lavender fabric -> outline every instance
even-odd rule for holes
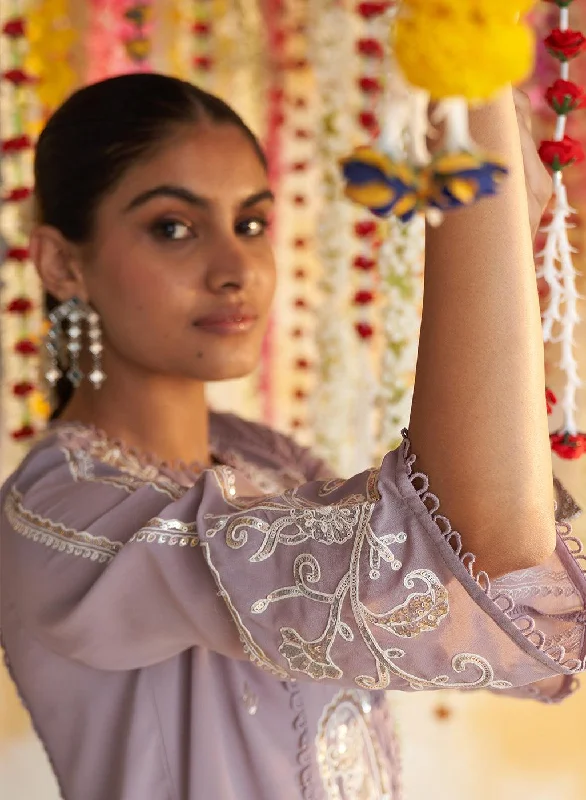
[[[324,464],[284,436],[233,416],[212,414],[212,446],[219,465],[198,475],[184,465],[164,466],[83,425],[58,424],[39,442],[1,491],[1,615],[3,644],[9,668],[49,755],[65,800],[397,800],[401,796],[398,763],[386,690],[482,689],[555,703],[572,691],[576,672],[584,668],[586,583],[579,546],[568,523],[558,523],[557,551],[546,564],[491,581],[475,569],[417,466],[405,431],[402,445],[387,455],[381,467],[342,481],[334,478]]]

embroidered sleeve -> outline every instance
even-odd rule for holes
[[[221,594],[230,609],[250,656],[260,663],[268,659],[291,677],[333,682],[368,689],[430,690],[442,688],[506,690],[544,699],[566,692],[575,673],[584,667],[584,557],[568,523],[558,524],[558,546],[548,565],[490,583],[488,575],[474,572],[474,555],[463,552],[461,538],[440,511],[438,498],[430,493],[427,476],[415,471],[406,431],[402,445],[386,457],[379,471],[370,471],[349,480],[311,483],[228,514],[218,507],[210,491],[200,523],[202,548]],[[527,688],[538,681],[543,689]]]

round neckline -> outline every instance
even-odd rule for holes
[[[193,474],[200,474],[206,470],[211,469],[226,463],[220,452],[216,442],[212,437],[210,441],[210,450],[211,464],[205,464],[199,461],[185,462],[181,460],[166,461],[160,458],[154,453],[129,444],[119,438],[111,436],[107,432],[93,424],[70,420],[61,420],[57,419],[49,423],[47,431],[69,430],[76,433],[89,435],[91,439],[111,450],[118,450],[124,456],[132,459],[145,466],[161,471],[168,471],[176,473]]]

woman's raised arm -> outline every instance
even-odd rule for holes
[[[544,357],[520,135],[510,89],[495,102],[471,114],[472,137],[486,150],[506,158],[511,172],[497,196],[468,209],[451,212],[439,228],[427,230],[425,288],[420,342],[409,435],[421,470],[428,474],[433,492],[442,498],[442,510],[461,534],[466,549],[476,554],[479,566],[493,576],[539,563],[553,551],[555,543],[552,467],[544,389]]]

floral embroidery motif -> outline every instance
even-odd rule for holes
[[[428,589],[425,593],[413,593],[402,603],[390,611],[383,614],[375,614],[364,608],[365,619],[394,634],[399,637],[410,638],[436,629],[449,612],[448,595],[447,591],[434,573],[426,569],[421,569],[410,572],[404,579],[404,585],[408,588],[414,588],[414,579],[418,579],[427,585]]]
[[[111,561],[114,557],[123,547],[123,543],[118,541],[112,541],[102,536],[95,536],[87,532],[74,530],[32,513],[22,505],[22,497],[14,487],[7,498],[5,505],[5,512],[8,520],[14,530],[23,536],[51,548],[73,555],[104,563]]]
[[[260,545],[248,559],[252,563],[261,562],[271,557],[279,545],[292,546],[311,540],[326,546],[337,546],[351,543],[350,565],[331,593],[316,588],[322,578],[322,567],[314,554],[302,553],[295,558],[293,566],[293,585],[279,587],[253,603],[250,609],[252,614],[263,614],[272,604],[300,597],[329,606],[327,622],[320,636],[314,639],[307,639],[294,627],[282,626],[279,651],[291,670],[304,673],[315,680],[342,678],[343,670],[332,658],[332,648],[339,636],[348,643],[356,640],[358,634],[373,657],[377,675],[357,675],[354,681],[359,688],[370,690],[388,688],[392,676],[404,680],[412,689],[435,688],[510,688],[510,682],[496,680],[491,664],[475,653],[459,653],[454,656],[451,665],[455,673],[462,673],[471,665],[477,673],[476,679],[451,682],[447,674],[430,678],[414,675],[396,663],[401,659],[407,660],[405,650],[382,644],[376,636],[377,628],[400,638],[410,638],[435,631],[449,613],[448,593],[435,574],[427,569],[414,570],[403,578],[406,589],[414,589],[418,580],[425,585],[423,591],[411,592],[405,600],[389,610],[373,612],[362,600],[360,565],[364,562],[363,553],[368,547],[370,581],[379,580],[381,563],[386,562],[394,572],[403,567],[390,548],[392,544],[404,544],[407,538],[403,530],[376,536],[370,523],[376,502],[371,499],[373,490],[378,494],[376,471],[366,476],[366,497],[358,494],[342,497],[338,503],[324,506],[300,496],[300,490],[289,490],[278,498],[260,499],[255,506],[255,514],[206,515],[215,525],[204,533],[207,539],[212,538],[223,532],[227,546],[233,550],[243,547],[255,531],[263,537]],[[342,617],[342,608],[348,597],[357,632]]]
[[[310,539],[326,544],[342,544],[352,537],[366,499],[363,495],[350,495],[333,505],[323,505],[300,496],[297,488],[286,491],[277,499],[255,498],[253,504],[256,512],[280,512],[277,518],[271,525],[259,516],[221,515],[208,514],[205,518],[216,522],[215,526],[206,531],[206,537],[211,538],[221,531],[225,531],[226,543],[233,549],[239,549],[247,543],[249,528],[264,534],[263,543],[252,557],[250,562],[259,562],[271,557],[279,544],[291,546],[300,544]],[[388,555],[388,548],[384,548]]]
[[[338,693],[324,711],[319,723],[316,744],[318,765],[327,800],[392,800],[391,780],[388,767],[382,756],[376,734],[372,729],[369,717],[371,708],[370,698],[367,692],[352,690]]]

